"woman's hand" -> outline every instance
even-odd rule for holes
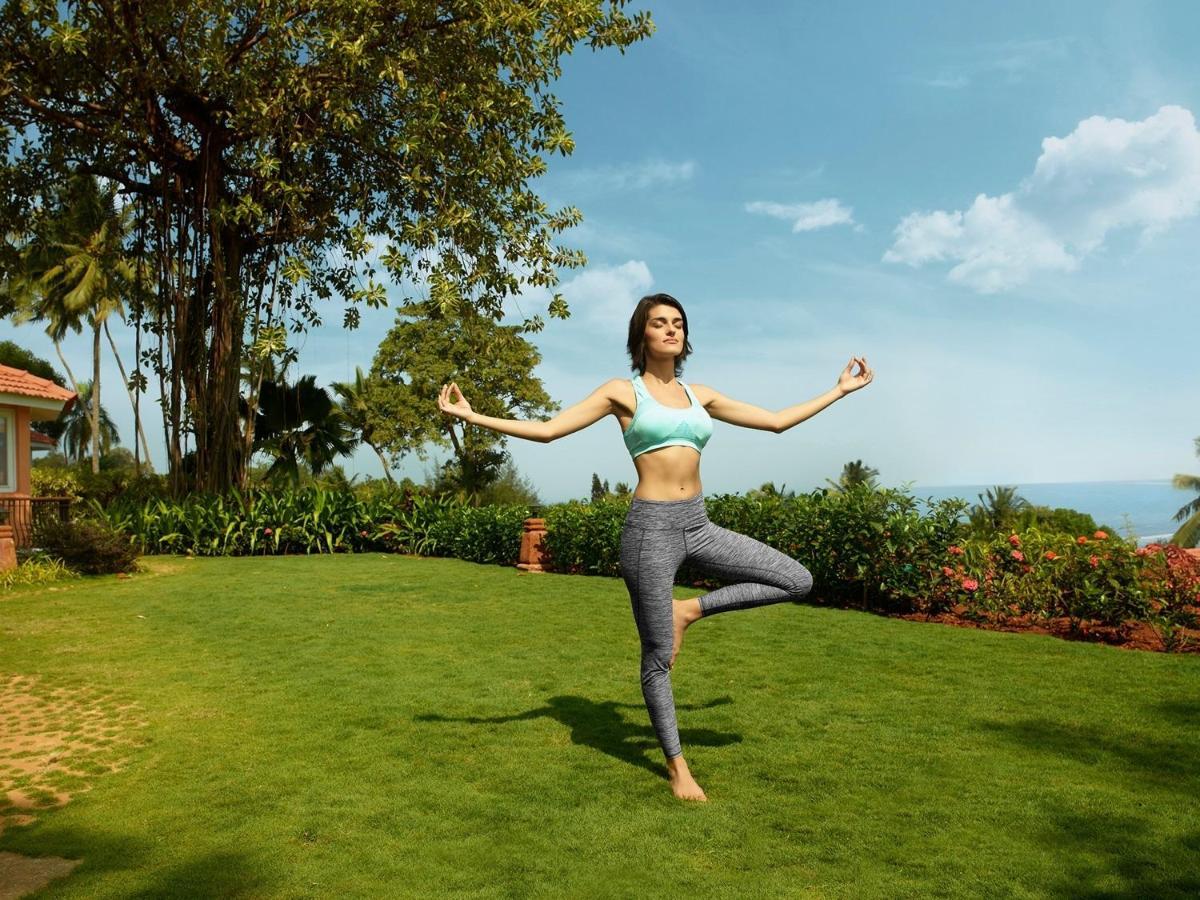
[[[841,373],[836,387],[845,395],[866,386],[873,380],[873,371],[868,367],[865,357],[852,357],[845,369]],[[862,368],[857,375],[852,373],[856,362]]]
[[[444,413],[468,422],[473,411],[456,383],[452,382],[442,387],[438,401],[439,409]],[[457,393],[458,401],[452,403],[450,399],[451,391]]]

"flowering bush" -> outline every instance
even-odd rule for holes
[[[1193,626],[1197,623],[1195,604],[1200,603],[1200,563],[1179,548],[1153,545],[1144,549],[1099,529],[1088,535],[1066,535],[1031,527],[1020,534],[998,534],[989,539],[973,539],[946,547],[943,557],[929,574],[932,584],[927,608],[930,613],[953,607],[967,613],[1007,615],[1033,614],[1048,617],[1066,617],[1076,630],[1084,619],[1114,626],[1132,620],[1149,622],[1160,632],[1169,650],[1180,626]]]

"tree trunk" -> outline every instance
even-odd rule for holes
[[[92,389],[92,471],[94,475],[99,472],[99,448],[100,394],[100,326],[97,321],[93,327],[93,371],[94,375]]]
[[[125,385],[135,416],[135,451],[136,449],[136,437],[140,437],[143,452],[148,466],[150,460],[147,440],[138,415],[138,406],[133,393],[129,386],[128,378],[110,331],[105,320],[103,326],[121,374],[122,380]],[[136,471],[140,477],[141,467],[137,464]]]
[[[366,441],[367,445],[376,453],[383,465],[383,471],[388,480],[393,485],[397,484],[390,472],[388,463],[383,454],[377,446],[369,441]]]

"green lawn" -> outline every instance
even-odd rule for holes
[[[959,629],[790,604],[718,615],[691,628],[673,675],[685,753],[710,802],[687,804],[672,797],[639,691],[637,638],[624,585],[615,579],[529,574],[450,560],[378,555],[213,559],[149,558],[154,574],[78,581],[57,591],[26,589],[0,599],[0,678],[39,700],[36,727],[84,735],[76,747],[36,777],[0,769],[2,787],[75,794],[72,800],[0,835],[0,850],[84,859],[47,897],[738,896],[773,897],[1183,897],[1200,893],[1200,657],[1129,651],[1044,637]],[[9,715],[0,728],[26,727]]]

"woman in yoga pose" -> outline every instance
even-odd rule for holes
[[[670,676],[685,630],[700,617],[805,597],[812,588],[812,575],[803,565],[766,544],[713,524],[707,517],[699,474],[700,454],[712,432],[712,417],[739,426],[779,433],[815,415],[836,400],[870,383],[874,376],[864,357],[852,357],[833,388],[809,401],[775,412],[730,398],[707,386],[678,381],[685,360],[691,352],[686,314],[678,300],[662,293],[641,298],[630,319],[628,347],[634,379],[612,379],[583,400],[546,422],[503,419],[475,414],[455,383],[443,386],[439,398],[440,411],[470,423],[524,439],[549,442],[582,429],[611,414],[618,420],[639,478],[621,535],[620,568],[629,593],[641,644],[641,684],[650,719],[666,758],[672,792],[681,799],[707,800],[689,770],[680,746]],[[685,562],[732,583],[699,597],[674,603],[671,591],[677,569]]]

